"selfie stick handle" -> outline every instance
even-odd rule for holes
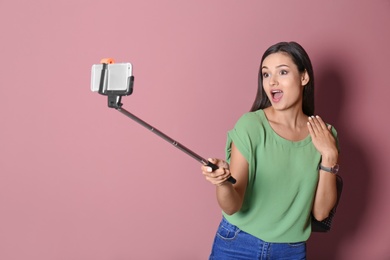
[[[124,109],[119,106],[119,107],[115,108],[120,112],[148,129],[176,147],[204,165],[212,168],[212,172],[220,168],[216,165],[205,159],[194,152],[188,148],[184,146],[178,142],[174,140],[162,132],[147,123],[133,114]],[[236,181],[231,175],[227,180],[233,184],[237,182]]]

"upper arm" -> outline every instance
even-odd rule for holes
[[[230,169],[231,174],[236,180],[236,184],[234,184],[234,188],[237,192],[242,200],[241,203],[243,200],[246,189],[248,181],[249,169],[249,165],[246,159],[242,154],[232,142],[231,145]]]

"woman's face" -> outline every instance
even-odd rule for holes
[[[275,110],[285,110],[294,107],[302,108],[303,87],[309,82],[308,72],[300,73],[296,65],[288,54],[283,52],[271,54],[264,59],[261,70],[263,79],[263,88]]]

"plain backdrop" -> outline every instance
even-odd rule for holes
[[[137,259],[196,260],[207,259],[221,214],[215,199],[215,190],[201,175],[199,163],[133,121],[107,106],[107,98],[90,91],[90,68],[102,58],[111,57],[118,62],[131,62],[134,67],[135,84],[133,95],[123,98],[123,107],[204,157],[223,157],[227,131],[231,129],[238,118],[250,109],[256,92],[259,61],[266,48],[279,41],[296,41],[303,45],[311,57],[316,77],[316,112],[338,129],[342,153],[341,174],[346,184],[331,233],[312,235],[308,242],[308,259],[375,260],[390,259],[389,198],[390,170],[389,112],[390,0],[358,1],[354,0],[326,1],[294,0],[289,1],[181,0],[66,0],[54,1],[0,0],[0,120],[0,260],[118,260]]]

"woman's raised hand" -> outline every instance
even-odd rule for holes
[[[312,141],[319,153],[321,153],[323,160],[325,160],[333,163],[337,163],[338,155],[338,150],[336,145],[336,141],[331,131],[331,125],[326,125],[322,119],[318,116],[310,116],[307,125],[308,125],[308,129],[312,139]]]
[[[214,158],[210,158],[209,161],[219,167],[216,171],[212,171],[211,167],[203,165],[201,167],[202,172],[206,179],[208,181],[217,186],[221,185],[231,176],[230,172],[229,165],[226,161],[219,159]]]

